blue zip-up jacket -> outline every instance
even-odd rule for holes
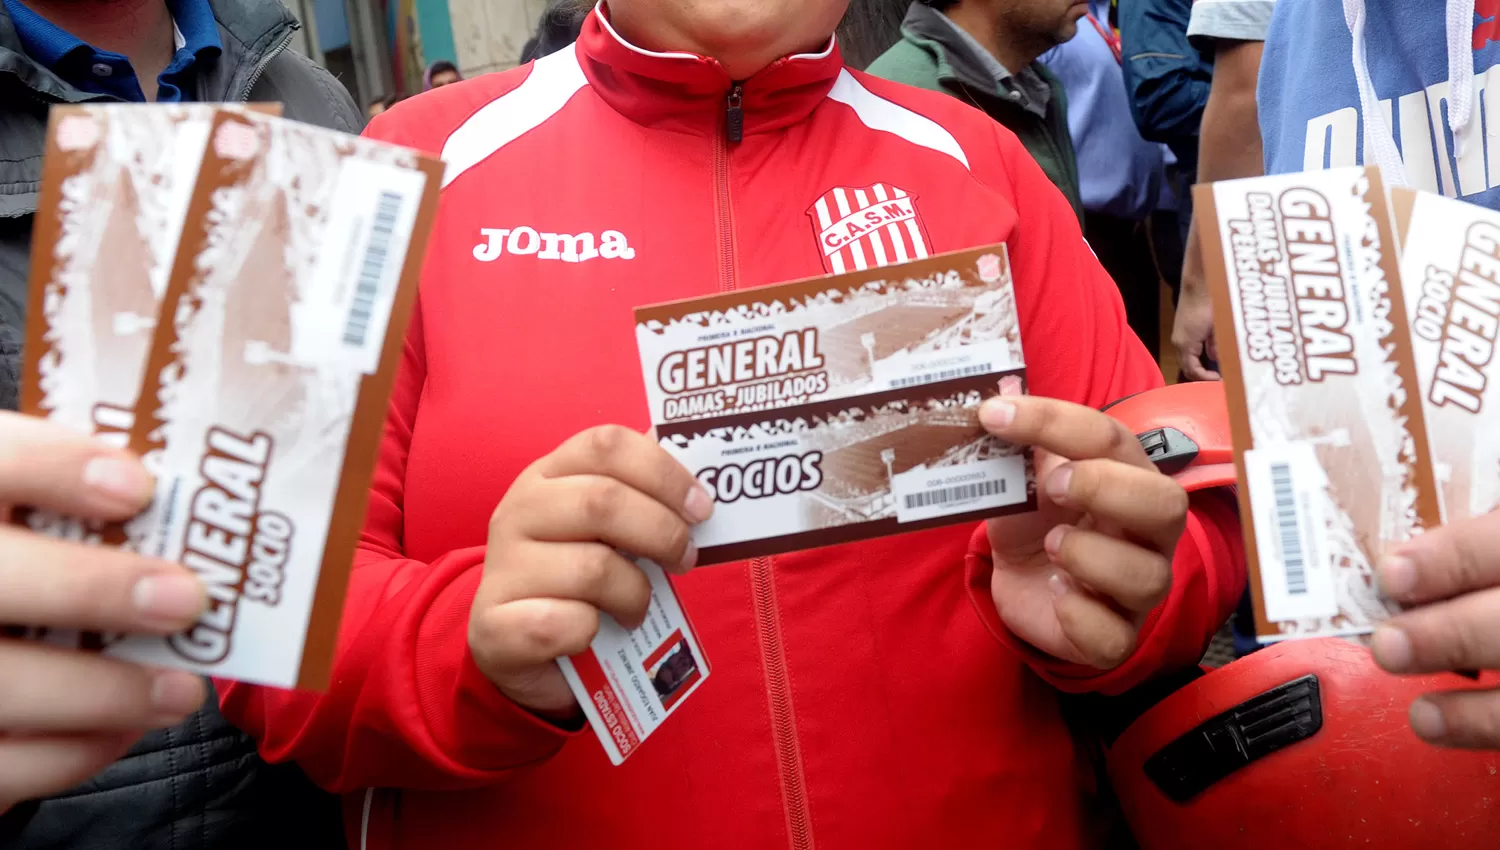
[[[1141,135],[1146,139],[1167,144],[1185,170],[1195,173],[1199,130],[1211,83],[1213,67],[1211,56],[1203,54],[1189,42],[1187,32],[1193,0],[1130,0],[1119,4],[1119,23],[1124,61],[1123,68],[1133,116]]]

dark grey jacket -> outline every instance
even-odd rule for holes
[[[4,850],[51,848],[95,850],[262,848],[342,847],[337,800],[314,789],[294,766],[268,766],[256,754],[253,741],[222,719],[212,699],[205,709],[178,728],[149,734],[132,752],[98,777],[70,793],[42,803],[15,837],[0,836]],[[24,55],[5,7],[0,4],[0,410],[16,406],[22,320],[26,309],[28,250],[40,179],[46,115],[49,105],[107,99],[79,92]],[[298,24],[276,0],[210,0],[219,24],[224,53],[198,74],[198,101],[283,102],[286,117],[350,132],[361,130],[362,116],[342,84],[304,57],[288,49]]]

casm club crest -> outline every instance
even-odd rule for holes
[[[917,196],[889,184],[877,183],[861,188],[834,188],[822,195],[808,210],[827,273],[837,274],[868,269],[928,257],[930,243],[916,207]]]

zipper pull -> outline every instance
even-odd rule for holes
[[[727,122],[727,139],[732,144],[739,143],[743,140],[744,120],[742,105],[743,93],[743,87],[739,84],[735,84],[728,95],[726,116]]]

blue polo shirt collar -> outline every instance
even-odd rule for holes
[[[82,89],[98,93],[128,95],[114,87],[128,80],[135,91],[139,93],[139,84],[134,81],[134,72],[125,56],[95,48],[54,24],[18,0],[3,0],[22,47],[32,59]],[[180,83],[198,60],[216,56],[222,52],[222,44],[212,9],[207,0],[165,0],[173,21],[176,52],[159,79],[160,93],[174,96],[169,99],[181,99]],[[99,66],[108,66],[112,72],[105,80],[95,80]],[[137,96],[125,99],[141,99]]]

